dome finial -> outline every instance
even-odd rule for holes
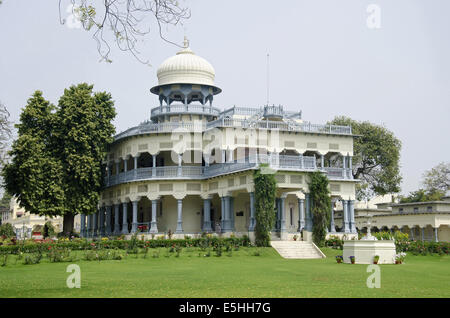
[[[184,48],[188,48],[189,46],[189,40],[188,40],[186,35],[185,34],[183,44]]]

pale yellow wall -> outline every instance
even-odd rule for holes
[[[303,153],[307,151],[313,151],[324,155],[329,152],[336,152],[345,155],[353,156],[353,137],[342,135],[340,136],[278,131],[274,130],[257,130],[234,128],[214,128],[205,133],[200,133],[178,132],[144,135],[125,139],[113,145],[109,154],[109,159],[114,160],[123,159],[128,156],[135,157],[138,153],[147,152],[151,154],[155,154],[165,150],[179,152],[183,152],[186,147],[190,149],[193,143],[194,149],[206,152],[212,148],[229,149],[234,149],[237,147],[258,147],[266,148],[270,151],[280,152],[284,149],[289,150],[294,150],[298,153]],[[188,145],[183,146],[181,140],[189,140]],[[331,147],[337,145],[338,149]],[[214,140],[210,140],[212,135]],[[165,144],[171,145],[169,148]],[[314,143],[316,147],[311,147]]]
[[[441,226],[438,230],[438,237],[439,241],[445,241],[450,242],[450,228],[447,224],[447,226]]]

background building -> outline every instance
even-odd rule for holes
[[[31,238],[32,234],[33,227],[37,225],[43,226],[47,221],[51,221],[57,233],[62,231],[63,225],[63,218],[58,216],[53,218],[46,216],[40,216],[36,214],[33,214],[20,207],[15,197],[11,198],[9,209],[5,209],[0,211],[2,224],[9,223],[13,226],[18,237],[24,237]],[[80,216],[76,215],[74,223],[75,231],[80,232]]]
[[[440,201],[405,203],[398,203],[391,195],[377,197],[367,202],[357,202],[355,209],[355,223],[358,230],[367,231],[367,214],[373,215],[371,222],[371,231],[393,231],[398,230],[409,234],[409,237],[414,240],[439,241],[450,241],[450,196],[446,196]],[[336,206],[336,222],[338,229],[342,224],[342,206]]]

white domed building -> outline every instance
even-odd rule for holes
[[[105,162],[106,171],[105,188],[101,195],[98,214],[81,218],[81,234],[86,237],[131,234],[139,231],[150,236],[158,236],[173,233],[174,237],[195,236],[205,232],[225,236],[233,234],[237,236],[248,235],[252,238],[255,225],[255,207],[253,173],[261,163],[268,163],[276,170],[277,190],[277,220],[273,234],[281,239],[289,239],[303,231],[303,238],[309,241],[313,223],[308,185],[308,173],[317,170],[323,171],[329,177],[333,206],[329,206],[331,213],[336,200],[342,201],[346,218],[343,227],[344,233],[356,233],[353,208],[357,180],[353,180],[350,168],[353,151],[353,135],[350,127],[311,124],[302,120],[300,109],[295,112],[285,110],[282,106],[242,107],[215,107],[214,96],[221,93],[221,89],[215,84],[215,70],[209,62],[194,53],[186,40],[183,49],[163,62],[157,70],[158,84],[149,90],[158,97],[159,105],[152,108],[149,120],[116,135]],[[333,223],[330,231],[335,232]]]

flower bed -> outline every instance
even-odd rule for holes
[[[46,250],[53,248],[68,248],[72,250],[82,250],[98,248],[115,249],[144,248],[154,248],[178,246],[183,247],[211,247],[219,245],[246,246],[251,246],[249,237],[245,236],[241,238],[234,237],[230,238],[206,237],[193,239],[189,238],[183,239],[159,239],[147,240],[133,239],[129,240],[117,239],[107,239],[103,238],[99,240],[90,240],[75,238],[71,240],[67,239],[55,240],[37,240],[33,239],[17,242],[10,242],[0,245],[0,252],[5,252],[11,254],[16,254],[20,252],[25,253],[31,253]]]
[[[334,249],[338,249],[342,250],[343,248],[343,240],[336,236],[330,236],[330,238],[325,241],[325,245],[326,247],[330,247]]]

